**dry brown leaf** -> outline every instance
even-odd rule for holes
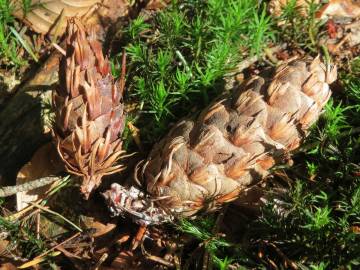
[[[82,221],[87,228],[91,229],[95,229],[95,232],[91,235],[95,238],[103,236],[110,232],[116,228],[116,224],[114,223],[105,223],[98,221],[91,217],[82,216]]]
[[[11,263],[2,263],[4,264],[0,264],[0,270],[16,270],[17,268],[16,266]]]
[[[16,2],[17,9],[15,7],[13,14],[18,18],[31,27],[34,31],[42,34],[61,35],[65,30],[67,19],[74,16],[87,18],[91,21],[93,20],[98,21],[97,15],[103,17],[118,18],[120,13],[126,14],[128,5],[126,0],[49,0],[32,0],[31,4],[32,8],[25,16],[22,8],[22,1],[18,0]]]
[[[48,143],[37,150],[30,161],[22,167],[17,176],[16,184],[22,184],[33,180],[51,175],[55,175],[64,170],[63,165],[59,158],[55,148],[52,143]],[[26,192],[18,192],[16,196],[17,198],[17,210],[19,211],[28,205],[29,202],[35,201],[43,196],[47,190],[49,190],[52,185],[48,185],[41,188]]]
[[[331,0],[331,1],[322,7],[320,11],[318,12],[317,17],[321,18],[336,17],[341,17],[356,18],[360,17],[360,5],[359,1],[345,0]]]

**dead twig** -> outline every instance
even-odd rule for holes
[[[18,185],[12,186],[10,186],[0,187],[0,197],[6,197],[14,195],[19,192],[25,192],[39,188],[54,182],[62,179],[62,177],[56,176],[48,176],[50,177],[45,177],[37,179],[33,181]]]
[[[298,270],[299,268],[296,263],[289,259],[275,244],[265,241],[266,244],[270,246],[277,252],[279,256],[283,259],[285,268],[289,268],[288,267],[293,270]]]
[[[160,257],[152,255],[150,255],[146,257],[148,259],[161,264],[170,268],[175,268],[175,265],[172,263]]]
[[[66,257],[70,258],[74,258],[79,260],[83,260],[85,258],[76,255],[68,251],[64,248],[60,246],[55,249],[63,253]]]

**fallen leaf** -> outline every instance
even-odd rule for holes
[[[99,221],[95,220],[91,217],[87,217],[83,216],[83,220],[82,221],[87,228],[91,229],[95,229],[95,232],[91,235],[95,238],[100,237],[108,233],[116,228],[116,224],[114,223],[103,223]]]
[[[22,1],[18,0],[14,2],[16,5],[13,12],[14,16],[21,20],[35,31],[42,34],[61,35],[65,30],[68,18],[76,16],[82,18],[86,21],[92,23],[94,20],[96,25],[99,21],[98,15],[105,18],[117,18],[127,13],[128,5],[126,0],[58,0],[54,1],[44,0],[31,0],[31,8],[25,15],[22,6]]]
[[[16,183],[21,184],[44,177],[52,175],[55,175],[64,170],[63,164],[59,158],[56,150],[52,143],[48,143],[37,150],[30,161],[22,167],[17,176]],[[51,188],[53,184],[48,185],[40,188],[25,192],[18,192],[16,196],[17,202],[17,210],[19,211],[27,206],[31,202],[33,202],[39,199]]]
[[[355,18],[360,17],[360,5],[359,1],[345,0],[330,0],[328,3],[323,6],[317,14],[317,17],[322,19],[327,18],[340,17],[344,17]]]

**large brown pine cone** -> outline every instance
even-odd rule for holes
[[[297,148],[306,135],[309,127],[318,119],[319,115],[331,94],[329,86],[336,78],[337,74],[336,69],[321,63],[320,58],[313,59],[292,60],[279,66],[271,78],[257,76],[252,78],[235,89],[230,96],[225,97],[209,106],[194,120],[185,120],[178,123],[152,150],[147,160],[139,165],[136,172],[136,176],[146,187],[152,197],[157,198],[160,206],[171,211],[177,215],[187,216],[192,215],[201,210],[212,210],[223,203],[236,199],[240,192],[264,178],[272,166],[283,161],[290,151]]]
[[[114,165],[115,161],[120,157],[122,142],[119,136],[123,132],[125,118],[123,108],[122,99],[123,81],[120,86],[111,75],[109,61],[103,56],[101,44],[96,40],[96,36],[93,30],[86,32],[83,25],[76,19],[70,19],[66,31],[66,54],[60,63],[59,76],[60,85],[53,95],[53,104],[56,114],[56,120],[54,126],[54,135],[58,151],[65,164],[68,171],[83,178],[81,191],[87,197],[93,189],[99,185],[103,175],[111,174],[122,169],[120,165]]]

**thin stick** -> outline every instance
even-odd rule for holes
[[[143,253],[146,257],[146,258],[150,260],[161,264],[170,268],[174,268],[176,266],[173,263],[160,257],[153,255],[152,255],[147,251],[143,245],[142,244],[141,249]]]
[[[35,203],[31,203],[30,201],[31,204],[36,205],[34,206],[44,211],[57,216],[59,217],[71,225],[80,232],[82,232],[82,229],[75,224],[71,221],[66,218],[60,214],[45,207]]]
[[[14,195],[19,192],[24,192],[36,189],[47,185],[61,179],[61,177],[57,176],[49,176],[51,177],[46,177],[37,179],[33,181],[18,185],[12,186],[10,186],[0,187],[0,197],[6,197]]]
[[[153,261],[161,264],[170,268],[174,268],[175,266],[174,264],[160,257],[153,255],[148,255],[146,258]]]
[[[289,267],[294,270],[298,270],[299,268],[296,263],[289,259],[275,244],[265,241],[266,244],[274,248],[276,252],[280,255],[280,257],[284,260],[285,264],[288,264]],[[286,267],[286,265],[284,266]]]
[[[53,42],[52,45],[55,49],[56,49],[64,56],[66,56],[66,51],[57,44]]]
[[[41,223],[40,214],[40,210],[38,209],[36,213],[36,238],[39,239],[40,239],[40,221]]]
[[[123,48],[122,56],[121,71],[121,75],[119,85],[120,98],[122,96],[124,91],[125,85],[126,68],[126,53],[124,49]]]

